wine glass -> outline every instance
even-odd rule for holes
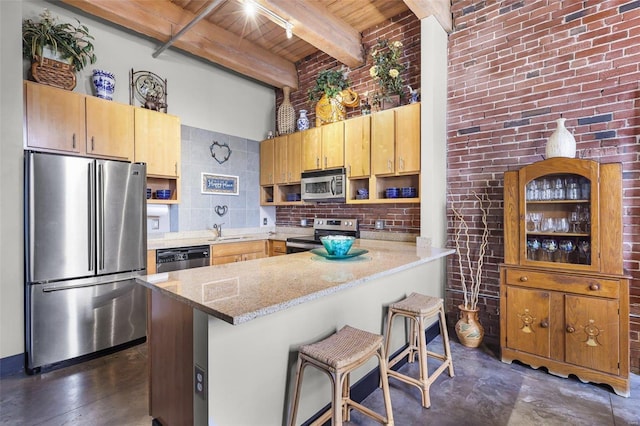
[[[558,232],[567,233],[569,230],[569,223],[568,218],[564,217],[562,218],[558,218],[557,222],[556,231]]]
[[[538,260],[538,251],[540,248],[540,242],[539,240],[535,238],[527,239],[528,259],[533,260]]]
[[[569,257],[572,252],[576,249],[576,245],[570,240],[561,240],[559,243],[559,247],[561,255],[561,262],[567,263],[571,263],[569,261]]]
[[[581,258],[584,258],[584,263],[588,265],[590,265],[591,264],[590,259],[591,255],[590,250],[590,245],[589,241],[583,240],[578,242],[577,248]]]
[[[572,226],[572,232],[574,233],[578,233],[578,225],[580,222],[580,214],[578,210],[577,210],[570,212],[569,219],[569,221]]]
[[[555,255],[556,250],[557,252],[558,246],[556,240],[552,239],[544,239],[541,246],[543,251],[544,253],[545,251],[545,260],[552,262],[554,261]]]
[[[534,229],[533,232],[540,232],[540,222],[542,221],[543,215],[541,212],[531,212],[530,214],[530,218],[534,225]]]
[[[588,233],[590,230],[590,213],[588,209],[584,209],[580,212],[579,219],[580,225],[580,229],[584,232]]]

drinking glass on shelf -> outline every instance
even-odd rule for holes
[[[565,218],[567,217],[557,218],[556,231],[557,232],[567,233],[569,230],[569,222],[567,218]]]
[[[572,232],[574,233],[578,233],[579,231],[578,226],[580,222],[580,214],[579,210],[575,210],[571,212],[570,211],[569,220],[569,221],[572,226]]]
[[[580,211],[579,219],[581,232],[582,231],[583,232],[589,233],[590,229],[590,213],[588,209],[584,209]]]
[[[540,246],[540,241],[536,238],[531,238],[527,240],[527,256],[529,260],[538,260],[538,254],[541,244]]]
[[[585,200],[589,200],[590,198],[590,182],[585,179],[581,182],[581,199]]]
[[[545,201],[552,200],[553,196],[553,190],[552,192],[551,182],[547,179],[543,179],[542,184],[542,188],[541,192],[540,199]]]
[[[536,180],[533,180],[527,184],[527,188],[526,197],[527,201],[534,201],[539,200],[539,193],[538,184]]]
[[[541,231],[544,232],[555,232],[555,219],[550,217],[546,218],[544,218],[541,225]]]
[[[580,198],[580,189],[578,185],[578,183],[574,178],[570,178],[567,183],[566,194],[566,198],[572,200],[576,200]]]
[[[570,254],[576,249],[576,245],[570,240],[561,240],[559,243],[559,247],[560,251],[561,259],[560,261],[564,263],[570,263]]]
[[[534,226],[533,232],[540,232],[540,222],[542,221],[543,215],[541,212],[531,212],[530,215],[531,221],[533,222]]]
[[[580,261],[579,263],[583,263],[589,265],[591,264],[591,258],[590,245],[589,241],[584,240],[580,241],[579,241],[577,245]]]
[[[563,180],[561,178],[557,178],[554,183],[553,194],[553,199],[556,200],[561,200],[565,199],[565,188]]]
[[[555,254],[558,248],[556,240],[552,239],[544,239],[542,242],[541,247],[545,255],[544,260],[552,262],[555,261]]]

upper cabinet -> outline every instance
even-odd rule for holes
[[[314,128],[302,132],[303,162],[303,170],[307,171],[339,168],[344,166],[344,122],[341,121]]]
[[[92,156],[107,157],[126,160],[134,160],[134,107],[90,96],[86,96],[85,100],[86,104],[86,127],[87,143],[86,150],[87,154]]]
[[[275,162],[274,166],[275,184],[281,184],[296,183],[301,181],[301,166],[302,152],[301,133],[297,132],[284,136],[274,138],[275,148],[274,154]]]
[[[25,94],[25,113],[26,145],[31,148],[60,151],[81,154],[86,152],[85,107],[85,97],[81,94],[31,82],[24,82]]]
[[[394,109],[386,110],[372,115],[371,122],[371,152],[372,174],[377,175],[391,175],[412,174],[420,172],[420,104],[416,103]]]
[[[371,128],[370,123],[371,119],[371,115],[365,115],[345,121],[344,126],[344,140],[345,162],[347,177],[352,178],[366,177],[370,176],[371,172],[370,150],[371,144]]]
[[[275,139],[269,139],[261,141],[260,145],[260,185],[273,185],[275,181],[274,179],[275,167]]]
[[[147,163],[147,175],[161,177],[178,177],[180,160],[180,121],[179,117],[141,108],[135,108],[135,161]]]
[[[147,186],[153,193],[160,189],[171,189],[171,196],[169,200],[150,199],[151,203],[173,204],[179,202],[180,144],[180,119],[175,116],[102,99],[32,82],[24,81],[25,111],[24,115],[26,134],[25,147],[37,150],[56,152],[99,158],[104,158],[147,163]]]
[[[102,158],[112,158],[132,161],[134,157],[134,130],[133,107],[31,82],[25,82],[25,104],[26,146],[32,148],[94,156]]]

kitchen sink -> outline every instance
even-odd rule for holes
[[[211,241],[233,241],[244,240],[253,238],[254,237],[244,236],[222,236],[224,237],[219,237],[212,239],[208,240]]]

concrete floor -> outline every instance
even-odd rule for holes
[[[445,371],[431,388],[431,409],[422,409],[418,389],[391,378],[390,385],[396,426],[432,425],[640,425],[640,376],[633,375],[631,397],[623,398],[614,394],[608,387],[582,383],[574,378],[564,379],[515,363],[510,365],[501,363],[495,353],[485,346],[479,349],[468,349],[452,341],[455,377],[450,379]],[[150,425],[152,420],[147,414],[147,362],[146,343],[117,353],[69,367],[35,376],[16,375],[0,380],[0,425]],[[377,390],[364,401],[364,405],[383,413],[381,391]],[[354,411],[350,425],[378,424]],[[411,363],[402,367],[403,371],[413,373],[417,366]],[[429,346],[440,344],[438,339]],[[434,346],[433,350],[439,350],[441,346]]]

